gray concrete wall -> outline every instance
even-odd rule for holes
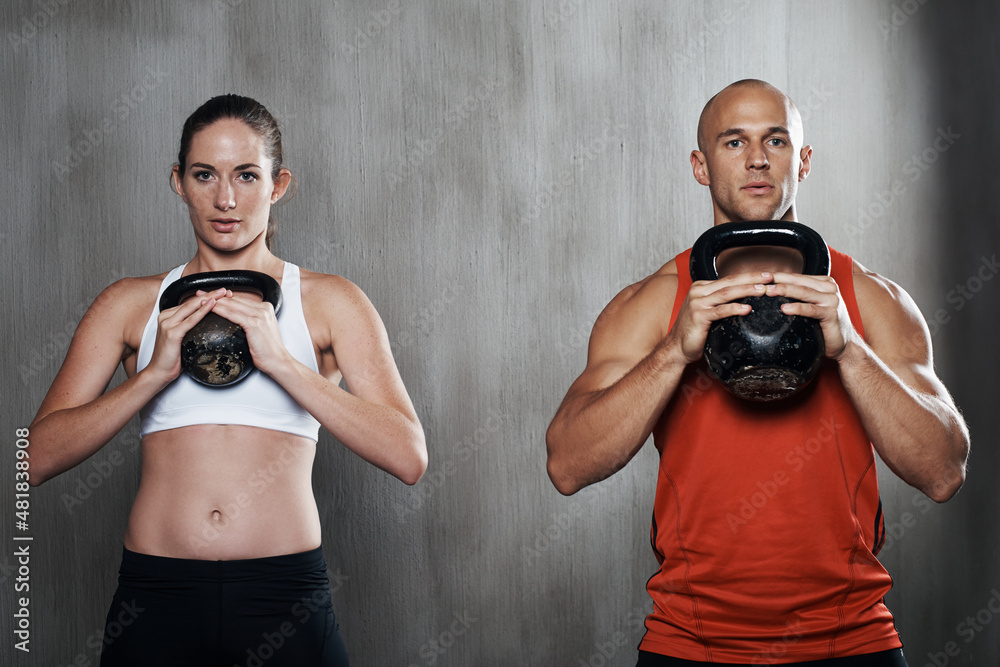
[[[936,507],[881,468],[889,540],[881,557],[896,581],[889,599],[911,664],[1000,665],[1000,622],[987,604],[998,593],[996,337],[999,285],[987,263],[1000,247],[993,180],[998,134],[996,8],[987,0],[957,4],[931,0],[823,2],[665,2],[378,0],[368,3],[157,2],[14,0],[1,8],[5,187],[1,189],[4,381],[0,386],[6,443],[0,482],[5,508],[12,507],[15,428],[28,424],[56,371],[81,312],[104,286],[121,276],[157,273],[189,259],[194,247],[185,212],[166,184],[182,121],[201,101],[225,91],[261,99],[283,123],[287,157],[299,180],[298,196],[280,208],[276,253],[311,269],[342,274],[361,285],[384,317],[400,369],[425,426],[431,460],[427,478],[411,489],[364,464],[324,434],[314,476],[341,628],[357,665],[631,665],[650,603],[643,585],[656,566],[647,540],[657,459],[649,446],[622,473],[567,500],[551,488],[544,471],[544,429],[571,380],[583,369],[588,332],[601,307],[622,287],[646,275],[692,242],[712,214],[706,190],[693,181],[687,162],[701,105],[720,88],[741,77],[763,77],[789,92],[802,108],[815,169],[800,191],[799,217],[865,264],[907,287],[926,314],[941,316],[934,335],[938,367],[971,423],[974,451],[968,485],[953,502]],[[10,655],[15,572],[13,516],[0,519],[1,665],[96,664],[96,645],[114,585],[126,515],[139,479],[135,422],[97,456],[30,494],[32,653]]]

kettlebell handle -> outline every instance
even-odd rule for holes
[[[692,248],[689,262],[692,281],[719,279],[715,260],[723,250],[735,247],[760,246],[778,246],[796,248],[803,256],[803,275],[829,275],[830,267],[829,249],[820,235],[808,226],[796,222],[774,221],[730,222],[714,226],[700,236]]]
[[[281,289],[276,280],[269,275],[260,272],[245,270],[230,270],[226,271],[195,273],[179,279],[168,286],[162,294],[159,303],[160,312],[176,306],[189,296],[200,290],[207,292],[224,287],[235,290],[252,290],[260,292],[264,300],[272,305],[276,314],[280,309],[282,301]]]

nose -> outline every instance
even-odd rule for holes
[[[751,143],[746,153],[747,161],[746,165],[748,169],[765,169],[769,168],[769,164],[764,146],[758,143]]]
[[[225,211],[235,207],[235,192],[232,184],[225,180],[221,180],[215,198],[215,207],[221,211]]]

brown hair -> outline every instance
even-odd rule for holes
[[[276,180],[283,166],[282,142],[281,133],[276,120],[264,106],[252,98],[231,94],[226,94],[211,98],[188,117],[183,126],[177,164],[182,178],[185,172],[187,158],[194,134],[220,120],[233,119],[243,121],[263,139],[265,155],[272,161],[271,178]],[[273,215],[269,215],[267,230],[265,239],[268,249],[276,228],[276,224]]]

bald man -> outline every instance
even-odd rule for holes
[[[586,369],[573,381],[547,432],[548,472],[556,488],[566,496],[612,475],[629,463],[651,434],[660,457],[651,539],[660,566],[646,585],[654,604],[640,646],[638,666],[783,664],[863,667],[906,666],[892,616],[882,600],[892,581],[876,557],[885,535],[875,467],[875,450],[894,473],[938,503],[950,499],[964,483],[969,440],[965,422],[934,371],[928,329],[913,301],[901,288],[831,248],[831,276],[801,275],[802,258],[792,249],[759,247],[724,250],[718,258],[720,280],[690,282],[687,249],[650,276],[620,292],[598,318],[591,336]],[[812,157],[796,107],[784,93],[764,81],[746,80],[729,85],[706,104],[698,124],[698,148],[689,156],[695,179],[710,190],[715,226],[735,221],[796,220],[797,185],[809,175]],[[785,313],[819,320],[827,348],[819,375],[799,396],[772,404],[750,403],[729,394],[707,369],[702,353],[711,322],[751,311],[737,299],[765,295],[796,299],[781,307]],[[815,215],[815,226],[831,223]]]

